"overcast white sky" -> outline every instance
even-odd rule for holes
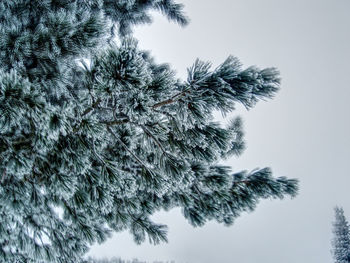
[[[214,67],[223,62],[229,54],[239,57],[245,66],[257,65],[261,68],[275,66],[280,70],[282,78],[282,89],[272,101],[262,102],[248,112],[241,108],[235,113],[243,116],[246,135],[247,149],[241,157],[229,161],[235,170],[261,168],[267,166],[272,167],[275,175],[300,179],[300,194],[294,199],[262,201],[253,213],[244,214],[229,228],[212,222],[201,228],[192,228],[183,218],[178,208],[167,213],[161,212],[154,217],[157,222],[166,223],[169,227],[169,244],[154,246],[147,243],[137,246],[127,232],[119,233],[102,245],[92,247],[90,254],[97,257],[119,256],[125,259],[137,258],[143,260],[174,260],[178,263],[259,263],[333,263],[330,252],[332,234],[333,208],[336,204],[342,206],[350,221],[350,193],[349,188],[350,136],[350,0],[199,0],[181,0],[192,23],[182,29],[156,14],[153,25],[136,28],[135,35],[143,49],[151,50],[157,62],[170,62],[180,78],[185,78],[186,69],[198,58],[211,61]]]

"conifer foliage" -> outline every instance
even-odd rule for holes
[[[332,251],[335,262],[336,263],[349,263],[350,261],[350,231],[348,223],[344,215],[344,212],[342,208],[336,207],[335,210],[335,220],[333,224],[333,230],[334,238],[332,241],[333,249]]]
[[[297,191],[297,181],[283,177],[273,178],[269,168],[233,173],[229,167],[218,164],[221,159],[240,154],[244,148],[241,120],[237,118],[224,128],[213,120],[213,111],[218,110],[226,114],[234,110],[235,103],[241,103],[247,108],[252,108],[259,99],[271,98],[279,88],[280,80],[277,69],[243,68],[237,58],[231,56],[214,70],[209,63],[198,60],[188,70],[187,81],[179,81],[167,64],[155,64],[149,53],[139,49],[131,34],[132,25],[152,22],[148,11],[157,10],[182,26],[188,22],[180,4],[168,0],[2,0],[0,6],[0,262],[80,262],[91,243],[105,241],[112,231],[129,230],[138,244],[146,239],[155,244],[166,240],[166,226],[150,221],[150,215],[159,210],[181,207],[185,218],[194,226],[200,226],[212,218],[229,226],[241,212],[253,210],[260,198],[281,198],[287,195],[294,196]]]

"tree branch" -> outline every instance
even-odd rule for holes
[[[121,119],[121,120],[105,121],[100,122],[100,123],[105,124],[108,126],[117,125],[127,123],[130,121],[127,119]]]
[[[102,100],[101,98],[98,98],[96,102],[95,102],[88,108],[82,113],[81,117],[85,116],[86,115],[91,112],[91,111],[97,107]],[[79,130],[82,123],[82,121],[80,121],[80,123],[76,125],[75,126],[73,129],[73,133],[77,132]]]
[[[178,101],[179,98],[176,97],[181,97],[185,95],[186,93],[190,93],[189,88],[188,88],[184,90],[183,91],[176,94],[169,99],[162,101],[157,103],[152,106],[153,109],[160,107],[164,105],[170,104],[175,102]]]
[[[6,176],[6,168],[4,168],[4,169],[1,180],[1,185],[4,181]]]
[[[159,141],[152,133],[147,127],[141,124],[139,126],[144,130],[146,134],[152,138],[162,151],[164,154],[168,154],[162,145]]]
[[[92,146],[93,152],[100,162],[104,165],[105,165],[105,162],[96,151],[95,144],[95,140],[92,141]]]
[[[137,162],[141,164],[144,168],[148,170],[148,167],[144,164],[142,160],[140,160],[136,154],[131,151],[123,142],[120,138],[117,137],[108,125],[106,125],[108,132],[119,142],[122,147],[134,157]]]
[[[84,116],[91,112],[93,109],[97,107],[102,100],[100,99],[102,98],[98,98],[96,102],[91,105],[90,107],[85,110],[81,116],[83,117]]]

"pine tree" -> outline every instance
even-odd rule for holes
[[[283,177],[273,178],[269,168],[233,173],[229,167],[218,164],[221,159],[241,154],[244,148],[242,122],[237,117],[225,128],[213,120],[213,111],[232,112],[237,102],[249,109],[260,99],[273,97],[280,85],[279,73],[275,68],[260,69],[256,67],[243,68],[238,59],[231,56],[214,70],[209,63],[198,60],[188,70],[187,81],[179,81],[167,64],[156,64],[148,52],[140,50],[131,34],[133,25],[151,22],[150,11],[157,10],[180,25],[186,25],[187,21],[182,5],[170,0],[2,0],[0,5],[0,262],[81,262],[90,244],[104,241],[112,231],[129,230],[138,244],[147,239],[156,244],[166,240],[166,226],[151,221],[150,216],[161,209],[182,208],[184,216],[195,227],[214,219],[229,226],[242,211],[253,210],[260,198],[281,198],[287,195],[294,196],[297,191],[297,181]]]
[[[332,241],[333,250],[332,251],[335,262],[336,263],[349,263],[350,261],[350,231],[348,223],[344,215],[344,212],[342,208],[336,207],[335,210],[335,221],[333,224],[333,230],[334,238]]]

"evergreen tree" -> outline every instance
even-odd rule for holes
[[[333,224],[333,230],[334,238],[332,241],[333,249],[332,251],[335,262],[336,263],[349,263],[350,261],[350,231],[348,223],[344,215],[344,212],[342,208],[336,207],[335,210],[335,221]]]
[[[281,198],[286,195],[294,196],[297,191],[297,181],[283,177],[273,178],[269,168],[233,173],[229,167],[218,164],[221,159],[241,154],[244,147],[241,119],[232,120],[226,128],[213,121],[213,111],[218,110],[225,114],[233,111],[236,102],[252,108],[259,99],[271,98],[279,88],[280,80],[278,72],[275,68],[260,69],[256,67],[243,68],[237,58],[231,56],[215,69],[208,63],[197,60],[188,70],[187,81],[179,81],[167,64],[155,64],[149,53],[138,49],[137,43],[131,36],[132,25],[152,22],[148,11],[157,10],[181,25],[188,23],[180,4],[169,0],[1,0],[0,6],[0,262],[81,262],[90,244],[104,241],[112,231],[129,230],[138,244],[147,239],[156,244],[166,240],[166,225],[151,222],[150,216],[161,209],[182,208],[184,216],[195,227],[214,219],[229,226],[242,211],[253,210],[260,198]]]

